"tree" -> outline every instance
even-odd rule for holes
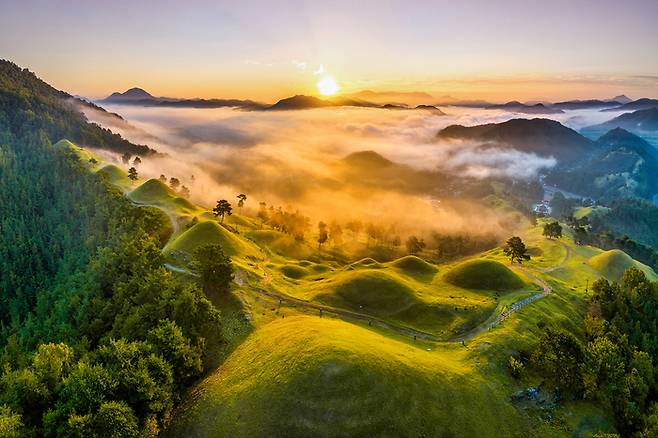
[[[355,220],[356,221],[351,221],[347,222],[346,227],[352,234],[352,240],[356,240],[358,237],[358,235],[363,228],[363,223],[362,225],[361,221]]]
[[[544,375],[564,390],[570,390],[577,394],[582,390],[583,385],[581,375],[581,369],[584,359],[584,353],[583,348],[577,338],[569,332],[547,329],[544,333],[531,357],[531,362],[534,366],[543,371]]]
[[[194,253],[194,267],[199,274],[204,287],[210,290],[223,291],[227,291],[233,278],[233,269],[231,259],[225,255],[221,246],[217,244],[210,244],[199,247]]]
[[[226,215],[231,216],[232,214],[232,207],[230,203],[226,200],[222,199],[217,201],[217,204],[213,210],[215,217],[221,216],[221,222],[223,223]]]
[[[409,237],[405,243],[407,249],[410,254],[416,254],[423,250],[426,246],[426,245],[423,238],[419,239],[415,236],[413,236],[413,235]]]
[[[169,183],[170,187],[174,190],[177,190],[178,186],[179,188],[180,183],[179,179],[174,177],[171,177]]]
[[[269,221],[269,215],[266,203],[264,202],[260,202],[259,205],[259,209],[257,215],[257,216],[261,221],[261,229],[265,223]]]
[[[140,157],[136,156],[134,160],[133,161],[133,166],[138,167],[136,166],[140,166],[138,165],[141,164],[142,160],[141,161]]]
[[[18,438],[27,436],[23,428],[23,423],[20,414],[14,412],[8,407],[4,406],[0,406],[0,436],[7,438]]]
[[[128,176],[132,181],[136,181],[138,179],[138,175],[137,170],[133,167],[131,167],[128,172]]]
[[[242,209],[246,200],[247,200],[247,196],[246,195],[241,193],[237,196],[238,202],[238,206],[240,210],[240,214],[242,214]]]
[[[163,183],[164,184],[168,183],[167,182],[167,179],[165,175],[163,174],[162,173],[159,177],[159,181]]]
[[[552,222],[546,223],[543,228],[543,236],[544,236],[550,239],[554,238],[558,239],[562,237],[562,228],[560,224],[556,221]]]
[[[329,226],[329,238],[330,238],[334,245],[338,245],[342,244],[343,240],[342,237],[343,233],[342,228],[336,221],[332,221]]]
[[[126,152],[121,157],[123,163],[126,164],[128,164],[130,161],[131,157],[132,157],[130,153]]]
[[[93,165],[97,164],[98,163],[98,159],[97,161],[96,159],[92,157],[92,158],[89,159],[89,163]]]
[[[318,229],[319,233],[318,238],[319,250],[323,244],[328,240],[327,226],[325,222],[320,221],[318,224]]]
[[[182,185],[179,193],[180,193],[182,197],[189,198],[190,194],[190,190],[184,185]]]
[[[530,256],[527,252],[527,248],[521,238],[517,236],[513,236],[507,240],[506,245],[503,250],[504,254],[508,256],[512,263],[517,262],[520,264],[524,261],[530,260]]]

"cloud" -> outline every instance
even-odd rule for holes
[[[555,165],[556,159],[520,152],[503,145],[487,146],[462,142],[437,141],[436,133],[445,126],[456,123],[470,125],[508,120],[512,115],[504,112],[451,108],[449,116],[441,117],[425,111],[391,111],[368,108],[333,108],[284,112],[247,112],[228,109],[145,108],[116,105],[107,109],[121,113],[130,123],[130,130],[125,126],[109,126],[132,140],[147,143],[168,154],[169,158],[143,159],[139,172],[146,177],[176,176],[191,189],[194,201],[210,206],[219,198],[233,199],[236,193],[247,192],[252,208],[260,201],[300,210],[317,220],[345,220],[351,217],[396,223],[402,230],[434,229],[451,230],[473,229],[503,233],[504,214],[487,207],[476,200],[459,198],[450,192],[450,181],[462,178],[469,180],[496,177],[533,178],[540,172]],[[389,170],[346,168],[342,158],[359,151],[372,151],[400,165]],[[91,118],[108,125],[113,119],[90,114]],[[147,136],[157,139],[156,145],[146,141]],[[431,200],[441,199],[440,209]]]

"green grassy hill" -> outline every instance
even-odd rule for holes
[[[265,247],[274,253],[281,256],[297,259],[307,259],[316,253],[316,249],[305,243],[295,240],[292,236],[273,230],[255,230],[247,233],[246,236],[261,246]]]
[[[609,280],[614,281],[619,281],[623,275],[624,271],[631,267],[635,267],[643,271],[648,278],[652,280],[658,280],[658,276],[650,267],[639,262],[633,259],[624,252],[618,249],[614,249],[602,253],[591,258],[588,263],[592,267]]]
[[[507,396],[475,371],[464,350],[459,347],[430,352],[341,321],[314,317],[290,317],[269,323],[254,333],[210,376],[200,384],[176,416],[167,437],[214,436],[248,437],[253,436],[307,437],[312,436],[468,436],[489,437],[510,436],[523,429],[523,422],[515,409],[506,401]]]
[[[235,235],[214,221],[207,221],[198,223],[175,238],[164,248],[164,253],[169,254],[180,251],[192,256],[197,247],[207,244],[220,244],[227,255],[232,256],[240,256],[257,255],[259,251],[252,243]]]
[[[97,171],[97,174],[107,179],[107,181],[115,185],[123,190],[129,189],[132,185],[132,181],[128,177],[127,172],[117,166],[112,164],[108,164],[103,167]]]
[[[523,287],[524,283],[522,279],[512,271],[501,263],[496,261],[483,259],[474,259],[459,264],[444,274],[444,280],[453,285],[467,289],[492,289],[500,291],[506,291],[518,289]]]
[[[158,179],[149,179],[131,192],[128,197],[135,202],[143,204],[156,205],[164,208],[180,216],[190,216],[200,213],[202,210],[186,199],[181,197],[172,189]]]

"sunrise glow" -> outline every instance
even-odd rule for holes
[[[320,94],[324,96],[330,96],[335,94],[340,91],[340,85],[336,82],[334,78],[329,75],[325,75],[319,80],[317,84],[317,88]]]

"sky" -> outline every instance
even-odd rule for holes
[[[0,56],[36,72],[42,79],[70,93],[97,98],[138,85],[157,96],[247,98],[268,102],[295,94],[317,94],[317,82],[323,74],[333,77],[344,94],[362,89],[428,92],[437,97],[478,98],[500,101],[612,97],[624,93],[632,97],[658,97],[658,25],[658,0],[590,1],[479,0],[463,1],[355,1],[232,1],[210,0],[182,1],[0,0]]]

